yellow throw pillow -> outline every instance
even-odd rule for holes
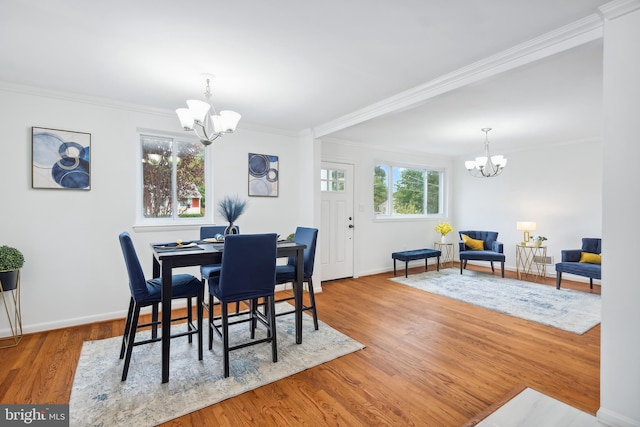
[[[582,263],[601,264],[601,254],[598,254],[586,252],[581,252],[580,263]]]
[[[474,250],[484,250],[484,242],[483,240],[479,240],[473,239],[468,236],[464,234],[461,234],[462,239],[465,245],[471,249]]]

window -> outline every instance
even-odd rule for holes
[[[336,192],[345,192],[345,170],[321,169],[321,177],[320,181],[321,185],[321,191]]]
[[[374,210],[377,217],[417,216],[437,215],[442,214],[443,198],[443,171],[429,170],[420,168],[399,166],[386,164],[377,164],[374,169],[374,181],[373,188]]]
[[[140,134],[141,174],[141,199],[139,216],[144,223],[170,223],[181,222],[186,223],[201,220],[205,217],[206,181],[205,177],[206,165],[205,147],[198,140],[180,139],[163,136]]]

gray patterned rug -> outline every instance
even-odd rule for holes
[[[601,322],[601,300],[600,295],[566,289],[557,290],[554,286],[545,285],[494,276],[490,274],[466,270],[462,276],[458,269],[442,269],[438,272],[434,271],[411,275],[407,278],[401,277],[389,279],[396,282],[432,293],[444,296],[507,314],[578,334],[583,334]]]
[[[218,337],[214,336],[214,346],[212,352],[207,349],[207,331],[204,337],[204,361],[197,361],[197,343],[189,345],[185,336],[171,341],[170,381],[161,385],[160,342],[134,347],[127,382],[121,382],[123,362],[118,358],[122,337],[84,342],[76,371],[70,399],[70,426],[154,426],[264,385],[363,348],[362,344],[320,322],[318,331],[314,330],[311,317],[303,314],[303,342],[299,345],[295,344],[294,314],[277,317],[278,363],[273,363],[271,359],[271,345],[267,343],[230,352],[230,377],[225,379],[223,375],[221,342]],[[247,337],[248,323],[230,327],[241,328],[240,335]],[[259,328],[255,333],[264,332],[264,328]]]

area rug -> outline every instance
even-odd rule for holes
[[[440,269],[442,270],[411,275],[407,278],[391,278],[390,280],[432,293],[444,296],[521,318],[578,334],[583,334],[601,322],[601,300],[600,295],[566,289],[557,289],[551,286],[500,277],[489,274],[467,270],[461,275],[457,269]]]
[[[118,358],[122,337],[84,342],[77,366],[70,399],[70,426],[154,426],[256,388],[364,348],[362,344],[319,321],[319,331],[314,330],[312,318],[303,314],[303,343],[295,344],[294,314],[277,317],[278,363],[273,363],[271,357],[271,345],[267,343],[248,347],[230,353],[230,378],[223,377],[221,340],[215,335],[213,351],[207,349],[207,331],[204,335],[204,361],[198,361],[196,341],[190,345],[185,338],[173,339],[171,343],[170,378],[168,383],[161,384],[161,342],[134,347],[127,380],[121,383],[123,362]],[[230,338],[233,346],[233,336],[247,337],[248,333],[248,323],[231,326]],[[276,310],[287,309],[288,303],[280,303]],[[258,328],[255,334],[264,333],[264,328]],[[234,333],[234,328],[242,328],[238,333]]]

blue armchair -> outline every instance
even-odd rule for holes
[[[506,257],[503,252],[503,244],[497,240],[498,232],[489,231],[461,230],[459,232],[461,241],[459,243],[460,273],[462,274],[467,265],[467,260],[490,261],[492,272],[495,272],[493,261],[501,263],[501,275],[504,279],[504,265]],[[464,243],[462,236],[463,234],[475,240],[480,240],[484,243],[482,249],[472,249]]]
[[[582,249],[561,250],[562,262],[556,264],[555,268],[556,272],[556,288],[560,289],[561,286],[562,272],[586,277],[590,278],[590,288],[593,289],[593,279],[601,279],[601,265],[589,262],[585,262],[582,253],[601,255],[601,238],[582,238]],[[599,262],[599,257],[597,257]]]

